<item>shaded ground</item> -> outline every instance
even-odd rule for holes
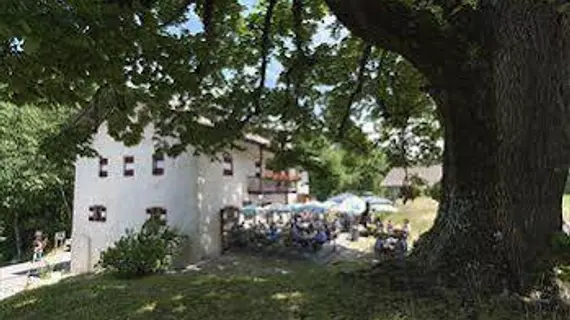
[[[0,302],[0,319],[239,319],[335,319],[384,320],[479,319],[483,320],[516,319],[570,319],[564,316],[547,311],[547,306],[535,302],[523,303],[518,299],[497,296],[490,299],[478,297],[471,299],[459,298],[458,291],[438,286],[436,280],[419,278],[414,270],[407,267],[396,266],[368,271],[370,266],[366,258],[347,263],[344,258],[330,259],[325,264],[310,260],[231,254],[217,260],[197,264],[180,273],[149,277],[137,280],[119,280],[104,276],[86,276],[66,279],[57,284],[22,293]],[[413,237],[430,227],[435,215],[435,205],[426,199],[420,199],[401,208],[401,212],[391,216],[392,222],[399,223],[405,218],[412,220]],[[354,257],[369,257],[372,238],[357,243],[345,242],[339,244],[347,248],[338,254]]]
[[[28,288],[37,286],[47,281],[41,281],[36,277],[28,277],[29,274],[37,276],[37,271],[39,264],[34,264],[30,262],[26,262],[3,267],[0,267],[0,300],[4,299]],[[68,270],[71,257],[70,252],[56,252],[54,253],[50,253],[45,259],[47,263],[52,271],[63,271]]]
[[[91,276],[67,279],[55,285],[26,292],[0,302],[0,319],[264,319],[423,319],[560,319],[548,313],[531,313],[520,305],[511,300],[499,298],[493,301],[481,301],[479,307],[468,306],[452,292],[445,289],[431,286],[418,291],[407,286],[408,281],[406,269],[397,269],[372,276],[363,276],[358,271],[363,267],[358,263],[341,263],[334,266],[319,266],[309,262],[258,258],[240,255],[231,255],[219,260],[195,266],[183,273],[149,277],[137,280],[119,280],[102,276]]]
[[[562,201],[562,215],[563,215],[565,220],[568,221],[570,221],[570,194],[566,194],[568,195],[565,195]]]

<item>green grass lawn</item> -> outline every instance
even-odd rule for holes
[[[392,320],[415,319],[467,319],[477,308],[466,309],[453,292],[438,287],[426,287],[419,290],[407,289],[405,275],[401,270],[396,274],[378,274],[368,277],[354,271],[361,267],[357,264],[345,264],[323,267],[304,262],[290,262],[242,256],[225,257],[223,262],[212,263],[200,271],[191,271],[181,274],[153,276],[137,280],[117,280],[109,277],[97,276],[73,278],[54,285],[25,292],[0,303],[0,319],[202,319],[261,319],[265,320],[282,319],[380,319]],[[531,314],[518,307],[513,307],[513,302],[502,299],[482,303],[478,319],[543,319],[543,317]],[[544,314],[544,319],[563,319]]]
[[[306,261],[289,261],[240,255],[231,255],[201,266],[201,270],[167,275],[153,276],[136,280],[119,280],[106,276],[85,276],[66,279],[57,284],[27,291],[0,302],[0,319],[184,319],[248,319],[278,320],[287,319],[430,320],[463,319],[497,320],[501,319],[569,319],[531,308],[517,300],[500,297],[482,300],[469,304],[458,298],[458,292],[431,284],[422,285],[410,284],[418,281],[410,269],[395,269],[364,276],[357,270],[366,268],[366,264],[359,262],[345,263],[329,266],[319,266]],[[400,212],[388,217],[398,225],[405,217],[412,221],[413,239],[430,227],[434,220],[437,203],[426,198],[421,198],[404,206],[399,204]],[[566,218],[570,215],[570,196],[566,196],[564,204]]]
[[[396,203],[396,207],[400,210],[398,212],[389,214],[384,217],[384,224],[389,220],[397,226],[402,226],[404,219],[410,220],[412,229],[411,236],[411,240],[410,244],[417,239],[420,235],[428,230],[433,224],[436,214],[438,206],[438,203],[432,199],[427,197],[421,197],[404,205],[399,201]],[[369,237],[367,238],[361,238],[361,241],[349,243],[349,248],[362,252],[371,252],[375,239],[374,237]]]

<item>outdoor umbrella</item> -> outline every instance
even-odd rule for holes
[[[356,196],[351,196],[353,197],[348,197],[339,204],[336,208],[337,211],[349,214],[350,215],[359,215],[363,213],[366,209],[366,202],[362,199],[361,198]]]
[[[344,201],[351,198],[357,197],[356,195],[349,193],[344,193],[337,195],[328,199],[327,202],[332,202],[337,204],[341,204]]]
[[[370,206],[373,211],[380,212],[388,212],[392,213],[394,212],[398,212],[398,209],[395,207],[389,204],[375,204]]]
[[[294,203],[286,206],[287,207],[287,211],[295,213],[300,212],[302,210],[303,204],[298,203]]]
[[[326,201],[321,204],[328,209],[333,209],[338,206],[338,203],[337,203],[330,201]]]
[[[374,196],[365,196],[367,197],[363,197],[363,200],[371,205],[382,205],[386,204],[389,205],[393,205],[393,202],[390,200],[385,198]]]
[[[262,208],[252,204],[251,205],[243,206],[241,210],[244,215],[248,216],[252,216],[257,214],[261,212],[262,210]]]
[[[273,203],[263,207],[263,211],[264,210],[271,212],[287,212],[289,211],[289,207],[287,205],[279,203]]]
[[[301,211],[310,211],[311,213],[318,214],[322,214],[327,212],[329,208],[327,206],[320,202],[315,201],[313,202],[309,202],[305,204],[301,207]]]

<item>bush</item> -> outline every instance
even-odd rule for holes
[[[440,202],[442,195],[442,191],[441,182],[437,182],[426,190],[426,195],[439,202]]]
[[[126,230],[126,235],[116,242],[114,246],[102,252],[99,265],[105,269],[114,273],[118,276],[124,278],[139,277],[168,270],[172,265],[173,256],[178,253],[181,244],[185,237],[180,234],[175,230],[167,226],[165,222],[159,218],[151,218],[144,223],[140,232],[136,233],[131,229]]]
[[[551,242],[551,248],[553,253],[556,260],[560,263],[566,264],[570,262],[570,236],[569,236],[563,232],[558,232],[553,235]]]

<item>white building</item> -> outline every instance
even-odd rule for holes
[[[299,181],[288,183],[262,179],[266,161],[272,157],[272,153],[268,151],[269,141],[259,136],[249,135],[241,144],[244,150],[231,150],[221,153],[217,161],[206,155],[195,156],[190,146],[186,152],[175,158],[169,158],[154,152],[152,129],[148,128],[141,143],[134,147],[126,147],[109,136],[106,124],[100,126],[93,140],[93,147],[99,154],[101,158],[79,158],[76,163],[74,207],[72,234],[72,271],[78,273],[91,271],[98,261],[100,252],[110,246],[122,236],[127,228],[139,229],[150,214],[163,214],[169,225],[176,227],[189,236],[189,245],[185,248],[182,260],[186,262],[221,254],[220,209],[229,206],[241,207],[246,202],[296,202],[299,196],[308,193],[308,177],[306,172],[295,173],[292,169],[289,173],[300,177]]]

